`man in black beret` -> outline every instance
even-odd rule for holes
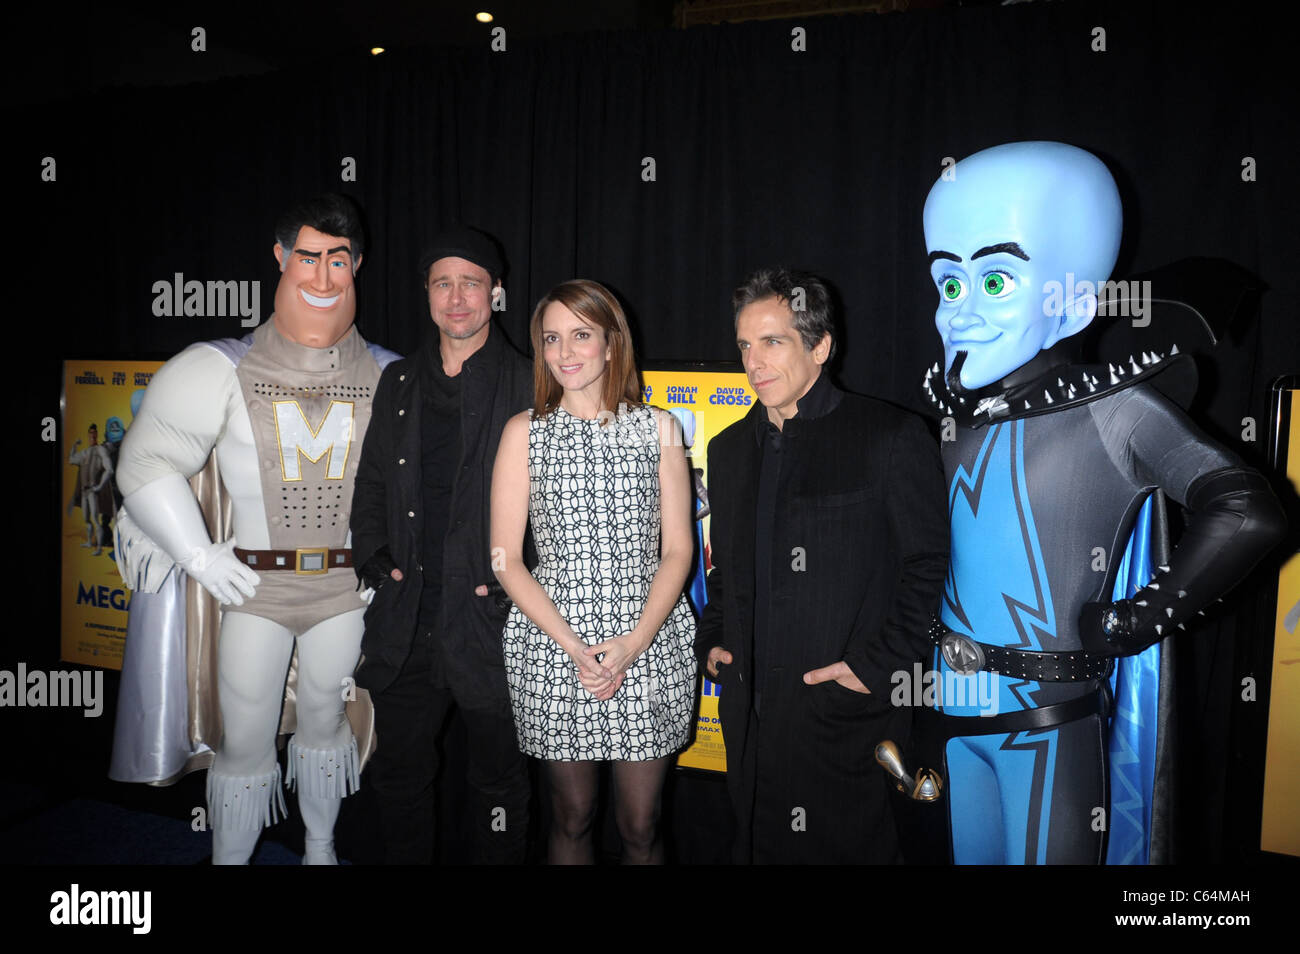
[[[530,793],[525,761],[518,748],[505,677],[501,637],[508,607],[494,581],[489,550],[489,489],[499,437],[508,417],[532,405],[532,363],[513,349],[491,319],[503,300],[503,260],[493,239],[474,229],[458,226],[443,230],[420,258],[432,324],[418,352],[387,367],[377,387],[371,423],[362,450],[351,516],[352,545],[360,579],[375,592],[365,618],[364,661],[356,681],[372,693],[379,746],[367,773],[377,800],[386,863],[429,864],[434,849],[434,784],[438,764],[437,739],[456,703],[469,732],[469,808],[476,863],[504,864],[524,861]]]

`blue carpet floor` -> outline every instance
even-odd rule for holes
[[[70,799],[45,809],[47,791],[36,786],[8,783],[0,785],[0,864],[198,865],[210,860],[212,839],[209,831],[194,831],[188,821],[83,798]],[[263,836],[252,861],[258,865],[300,865],[301,856],[270,836]]]

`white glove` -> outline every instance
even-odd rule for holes
[[[181,566],[223,605],[243,605],[242,595],[251,598],[261,578],[232,554],[237,542],[233,537],[223,543],[211,544],[195,553],[187,560],[177,561]]]
[[[242,605],[244,596],[252,596],[260,578],[248,567],[235,558],[232,551],[237,541],[232,538],[222,543],[212,544],[196,500],[186,479],[180,473],[171,473],[147,484],[125,498],[124,503],[140,529],[222,604]]]

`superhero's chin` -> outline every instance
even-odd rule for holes
[[[970,389],[962,380],[962,374],[964,366],[969,355],[967,351],[957,350],[945,375],[945,382],[950,392],[959,395]]]

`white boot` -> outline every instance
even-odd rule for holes
[[[342,798],[356,791],[359,784],[359,759],[355,738],[351,738],[346,746],[328,749],[311,749],[298,745],[296,735],[289,741],[289,757],[286,783],[298,792],[299,805],[306,831],[303,865],[335,865],[337,861],[333,845],[333,832]]]
[[[259,776],[227,776],[209,770],[206,784],[209,822],[213,830],[213,864],[230,865],[248,864],[263,827],[273,824],[286,814],[279,766],[277,763],[273,772]]]
[[[248,865],[262,831],[260,827],[251,831],[213,828],[213,842],[212,865]]]
[[[302,865],[337,865],[337,858],[334,849],[333,831],[341,805],[341,798],[325,798],[300,791],[298,795],[299,808],[306,828],[305,848]]]

